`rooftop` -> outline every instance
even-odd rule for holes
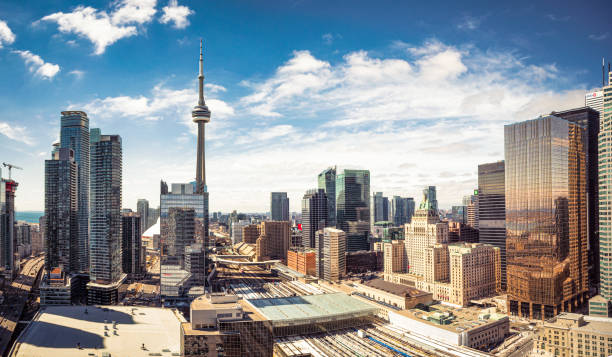
[[[602,317],[597,317],[572,313],[564,312],[545,322],[545,326],[556,328],[570,328],[585,332],[593,332],[599,334],[609,335],[612,336],[612,318]]]
[[[173,309],[121,306],[46,306],[35,318],[18,338],[9,356],[16,357],[45,356],[45,357],[100,356],[106,351],[112,356],[150,356],[150,353],[163,353],[168,356],[180,354],[180,325],[183,320]],[[113,321],[117,321],[116,330],[113,325]],[[141,349],[144,343],[146,350]],[[76,348],[78,343],[82,349]]]
[[[462,308],[441,304],[437,304],[430,307],[430,311],[426,311],[416,308],[396,312],[396,313],[455,333],[460,333],[464,331],[471,330],[496,321],[504,319],[508,320],[507,315],[498,314],[488,309],[473,308]],[[444,320],[445,325],[434,321],[440,321]]]
[[[329,294],[323,294],[285,297],[279,298],[249,299],[246,301],[250,304],[267,319],[276,322],[288,322],[296,320],[319,320],[336,319],[340,316],[344,315],[349,316],[364,316],[370,314],[374,314],[377,309],[371,305],[349,296],[344,293],[331,293]]]
[[[424,295],[431,294],[408,286],[385,281],[382,279],[378,278],[362,282],[362,285],[381,290],[398,296],[402,296],[411,297]]]

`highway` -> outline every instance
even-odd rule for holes
[[[41,256],[28,259],[18,275],[9,286],[4,289],[5,300],[0,306],[0,350],[4,356],[9,348],[13,335],[31,291],[39,278],[40,273],[44,264],[44,257]]]

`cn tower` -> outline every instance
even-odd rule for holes
[[[210,120],[211,113],[205,103],[204,98],[204,85],[203,62],[203,58],[202,39],[200,43],[199,72],[198,80],[199,84],[199,96],[198,103],[192,111],[192,119],[198,126],[197,149],[196,186],[197,193],[201,194],[205,192],[206,183],[205,166],[205,124],[209,122]]]

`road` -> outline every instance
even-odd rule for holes
[[[4,355],[9,347],[15,330],[30,293],[38,278],[41,270],[44,264],[44,257],[38,257],[30,258],[22,267],[20,272],[10,285],[4,289],[5,302],[0,307],[0,352]]]

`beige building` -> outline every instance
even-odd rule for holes
[[[260,235],[260,226],[257,224],[248,224],[250,225],[243,226],[242,229],[242,241],[248,244],[255,244]]]
[[[581,357],[606,357],[612,355],[612,318],[586,316],[578,314],[564,312],[545,322],[542,327],[538,330],[534,350],[538,356]]]
[[[316,267],[317,277],[330,281],[339,281],[345,275],[346,265],[346,235],[344,231],[337,229],[328,227],[316,232],[315,243]]]
[[[410,309],[416,307],[418,304],[429,305],[433,302],[433,297],[431,293],[424,292],[404,285],[387,282],[381,279],[373,279],[358,283],[355,282],[351,283],[357,293],[370,299],[380,302],[402,309]]]
[[[414,275],[420,276],[424,276],[425,272],[425,249],[436,244],[443,243],[448,243],[448,223],[440,221],[438,213],[432,206],[431,203],[425,198],[412,218],[411,223],[405,225],[405,241],[404,239],[407,261],[407,272]]]
[[[444,301],[461,306],[467,306],[471,300],[475,300],[495,295],[499,286],[500,268],[499,248],[487,244],[471,243],[457,243],[453,244],[436,244],[424,248],[424,276],[406,273],[389,272],[385,265],[384,280],[391,282],[406,285],[433,294],[434,299]]]
[[[290,227],[290,222],[286,221],[265,221],[260,223],[260,235],[256,242],[256,261],[262,261],[274,259],[281,259],[286,265],[287,259],[287,252],[289,248],[291,236]]]
[[[390,243],[384,243],[383,247],[384,257],[384,273],[402,273],[406,272],[406,255],[404,243],[405,242],[397,240]]]

